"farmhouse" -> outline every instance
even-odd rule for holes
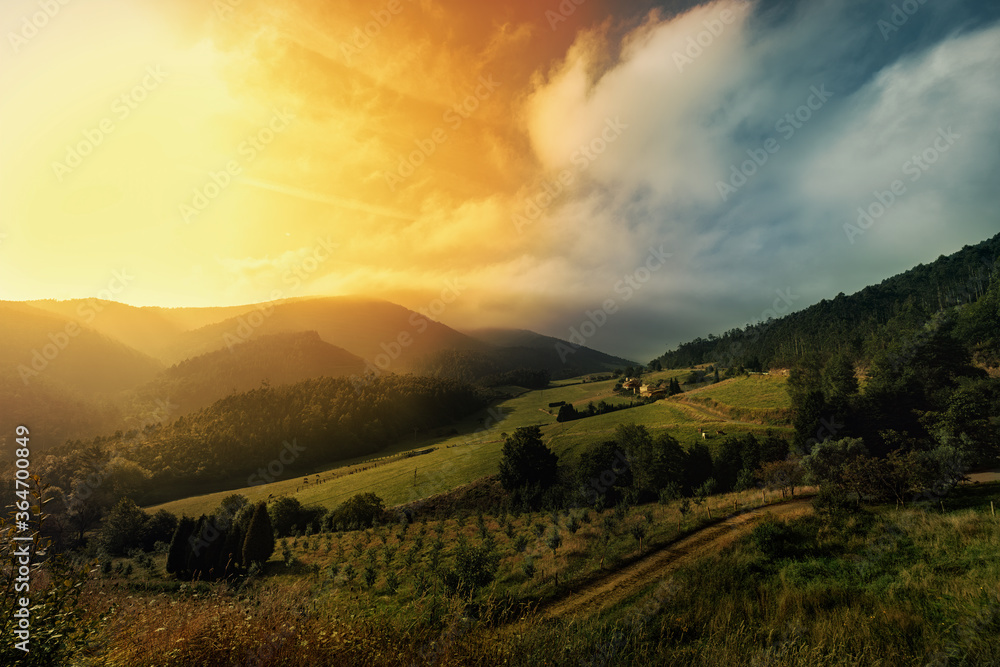
[[[648,384],[643,384],[640,389],[639,395],[643,397],[651,398],[655,400],[659,400],[667,397],[668,393],[666,389]]]

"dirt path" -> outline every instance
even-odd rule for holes
[[[750,423],[748,422],[743,422],[720,410],[683,397],[678,399],[679,404],[690,407],[705,413],[714,417],[713,421],[721,421],[733,423]]]
[[[717,552],[750,530],[753,523],[769,512],[780,519],[787,520],[809,513],[811,509],[811,498],[803,498],[780,504],[766,506],[735,515],[721,522],[708,527],[650,554],[641,560],[570,593],[566,596],[538,609],[543,618],[567,617],[583,613],[592,615],[619,602],[632,593],[662,578],[669,572],[699,557]]]
[[[1000,469],[990,471],[974,473],[969,474],[968,476],[971,482],[976,482],[981,483],[992,482],[1000,480]]]

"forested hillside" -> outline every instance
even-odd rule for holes
[[[265,382],[271,385],[289,384],[317,377],[339,377],[364,374],[364,361],[342,349],[322,341],[315,331],[266,336],[233,346],[231,350],[225,348],[183,361],[165,371],[153,381],[135,391],[140,404],[148,404],[157,400],[169,401],[170,414],[163,416],[173,418],[207,406],[230,394],[249,391],[258,387]]]
[[[89,442],[73,441],[55,450],[44,471],[50,483],[67,489],[93,469],[116,468],[124,461],[136,464],[147,481],[143,489],[191,488],[240,476],[244,481],[271,461],[280,460],[286,472],[377,452],[398,439],[418,431],[447,425],[484,407],[487,401],[480,390],[457,381],[409,376],[385,375],[354,382],[348,379],[319,378],[288,385],[262,388],[229,396],[198,412],[165,425],[151,425],[137,431],[96,438]]]
[[[843,294],[787,316],[685,343],[657,359],[664,367],[675,368],[705,363],[740,366],[753,370],[792,367],[808,353],[825,358],[842,351],[856,361],[867,362],[888,349],[902,337],[916,334],[936,313],[973,303],[985,296],[1000,267],[1000,239],[999,235],[974,246],[968,246],[948,257],[943,256],[929,265],[922,265],[849,296]],[[955,332],[962,342],[974,347],[979,361],[996,364],[996,336],[981,320],[989,314],[973,308],[961,308],[951,314],[959,321]]]
[[[558,380],[594,373],[604,373],[634,365],[632,362],[595,351],[585,347],[574,347],[564,341],[532,334],[543,341],[549,341],[540,346],[501,347],[485,350],[448,349],[426,357],[417,367],[417,372],[434,377],[444,377],[487,386],[516,385],[531,388],[545,388],[549,379]]]

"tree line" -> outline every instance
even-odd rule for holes
[[[592,444],[583,450],[576,462],[562,460],[543,443],[540,427],[521,427],[505,438],[499,470],[499,483],[509,494],[511,508],[516,510],[557,509],[573,506],[609,506],[624,502],[631,504],[685,497],[703,497],[717,493],[755,488],[764,485],[791,487],[798,482],[798,477],[783,468],[790,451],[788,440],[770,431],[760,437],[751,433],[728,436],[718,447],[714,456],[706,445],[698,443],[686,450],[666,431],[654,435],[643,425],[623,424],[617,427],[614,438]]]
[[[666,368],[683,368],[708,363],[757,371],[769,368],[791,368],[809,353],[825,358],[841,352],[860,363],[866,363],[892,347],[897,337],[916,335],[938,312],[947,312],[957,319],[956,337],[972,349],[976,360],[991,365],[1000,364],[1000,347],[996,325],[997,277],[1000,266],[1000,234],[988,240],[886,280],[850,296],[842,294],[786,316],[769,318],[730,330],[720,336],[712,335],[682,344],[654,360],[654,364]]]

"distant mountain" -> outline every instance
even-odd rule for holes
[[[201,409],[230,394],[245,392],[259,387],[264,383],[274,386],[299,382],[303,380],[322,377],[339,377],[363,374],[366,365],[362,359],[340,348],[324,342],[315,330],[262,336],[233,346],[232,350],[225,348],[186,360],[169,368],[154,380],[136,390],[136,397],[141,405],[154,405],[158,400],[171,419]]]
[[[0,372],[0,446],[5,441],[12,446],[16,427],[24,424],[30,431],[30,441],[34,451],[43,451],[65,443],[68,439],[87,438],[115,431],[120,425],[122,416],[120,410],[108,401],[98,401],[73,391],[43,374],[26,384],[22,381],[16,366],[11,364],[1,364]],[[13,447],[4,447],[0,453],[0,459],[13,458]]]
[[[636,364],[632,361],[600,352],[584,346],[579,346],[558,338],[547,336],[528,330],[520,329],[485,328],[466,331],[469,336],[498,347],[515,348],[524,348],[536,350],[555,351],[561,365],[568,365],[572,363],[579,365],[604,365],[600,370],[609,370]],[[559,355],[561,349],[566,359],[565,363]]]
[[[162,363],[118,341],[101,334],[73,319],[43,311],[24,303],[0,302],[0,364],[12,367],[23,386],[29,385],[42,375],[49,381],[60,385],[71,391],[85,395],[111,393],[134,387],[150,380],[164,368]]]
[[[549,380],[609,371],[633,362],[526,330],[484,329],[465,334],[399,305],[360,297],[300,298],[275,303],[219,308],[143,308],[94,299],[62,301],[0,302],[0,393],[5,411],[1,425],[11,431],[7,419],[31,421],[41,434],[38,442],[45,447],[87,437],[169,423],[231,395],[251,391],[264,385],[280,386],[317,378],[411,373],[493,386],[545,386]]]
[[[490,349],[473,351],[455,350],[445,350],[427,359],[421,367],[422,371],[435,376],[450,377],[464,381],[492,383],[492,379],[508,375],[513,371],[527,369],[548,371],[553,379],[563,379],[593,373],[611,372],[615,369],[635,365],[634,362],[527,330],[494,328],[474,330],[465,332],[472,338],[490,345]]]
[[[954,318],[955,309],[975,302],[984,297],[1000,273],[1000,234],[949,256],[941,256],[931,264],[921,265],[849,296],[843,294],[780,318],[685,343],[661,356],[658,360],[666,367],[685,367],[705,363],[761,368],[793,366],[809,353],[824,357],[842,351],[860,362],[867,362],[903,340],[914,337],[935,314],[943,312]],[[980,349],[976,356],[985,364],[996,358],[995,344],[983,347],[982,330],[960,322],[956,331],[961,338],[964,331],[980,331],[962,342]]]
[[[488,346],[448,327],[398,305],[383,301],[350,297],[332,297],[298,300],[270,306],[263,304],[245,313],[180,335],[166,355],[176,361],[220,349],[228,349],[237,344],[271,334],[310,331],[315,331],[323,341],[344,349],[366,360],[383,372],[403,372],[411,370],[421,357],[446,349],[484,349]]]
[[[115,302],[91,298],[62,301],[46,300],[27,302],[30,306],[79,323],[110,338],[116,339],[133,348],[167,363],[174,363],[182,359],[170,358],[165,352],[176,344],[177,338],[183,333],[253,311],[255,307],[251,305],[210,308],[180,308],[136,307]]]
[[[40,310],[24,303],[0,302],[0,436],[13,434],[16,426],[23,424],[31,430],[33,444],[41,450],[60,444],[69,438],[89,437],[117,428],[123,416],[114,399],[120,392],[150,380],[164,368],[160,362],[72,320]],[[0,456],[10,456],[5,449]]]

